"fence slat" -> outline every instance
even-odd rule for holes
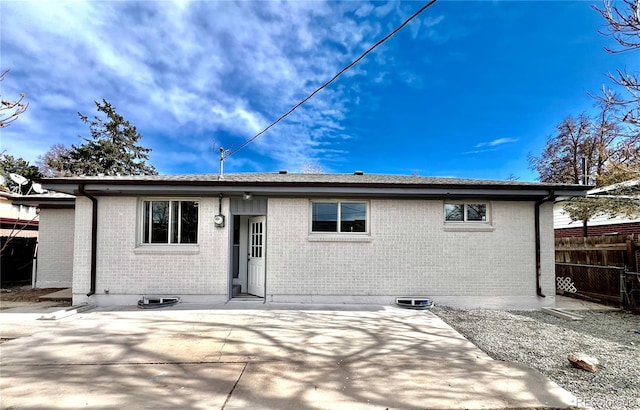
[[[620,300],[620,269],[626,266],[633,267],[634,251],[633,237],[625,235],[614,235],[610,236],[590,237],[559,238],[555,240],[556,277],[570,277],[578,292],[592,296],[597,296],[609,300]]]

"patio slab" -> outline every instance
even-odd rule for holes
[[[262,408],[283,409],[350,408],[434,408],[438,409],[567,408],[575,402],[575,397],[536,371],[520,365],[495,361],[430,312],[379,306],[344,306],[331,308],[290,305],[286,308],[266,305],[251,309],[197,308],[182,305],[178,307],[148,311],[100,308],[42,326],[35,325],[29,335],[0,344],[0,364],[3,376],[0,380],[1,407],[32,408],[64,408],[83,407],[116,408]],[[12,326],[31,326],[36,319],[26,313],[24,322],[3,322],[0,312],[0,331],[5,332]],[[27,394],[38,390],[38,395]]]

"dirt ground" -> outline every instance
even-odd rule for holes
[[[34,289],[29,286],[11,286],[9,287],[3,287],[0,291],[0,302],[34,302],[32,303],[40,302],[39,297],[48,294],[58,291],[61,289],[51,288],[46,288]],[[70,306],[70,302],[62,300],[60,302],[60,306]]]

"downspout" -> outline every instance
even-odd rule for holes
[[[541,270],[541,244],[540,221],[540,208],[543,203],[555,197],[554,196],[552,191],[546,197],[540,200],[535,202],[534,218],[535,230],[535,239],[536,261],[536,292],[539,297],[547,297],[542,292],[540,280],[541,280],[542,271]]]
[[[97,247],[97,232],[98,210],[97,198],[87,193],[84,188],[84,185],[79,185],[79,193],[92,201],[92,215],[91,238],[91,256],[90,279],[90,290],[87,296],[88,298],[96,293]]]

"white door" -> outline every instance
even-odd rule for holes
[[[247,293],[261,297],[265,296],[264,290],[265,282],[265,256],[266,246],[264,234],[266,220],[266,216],[253,217],[249,219],[249,228],[248,271],[248,282]]]

